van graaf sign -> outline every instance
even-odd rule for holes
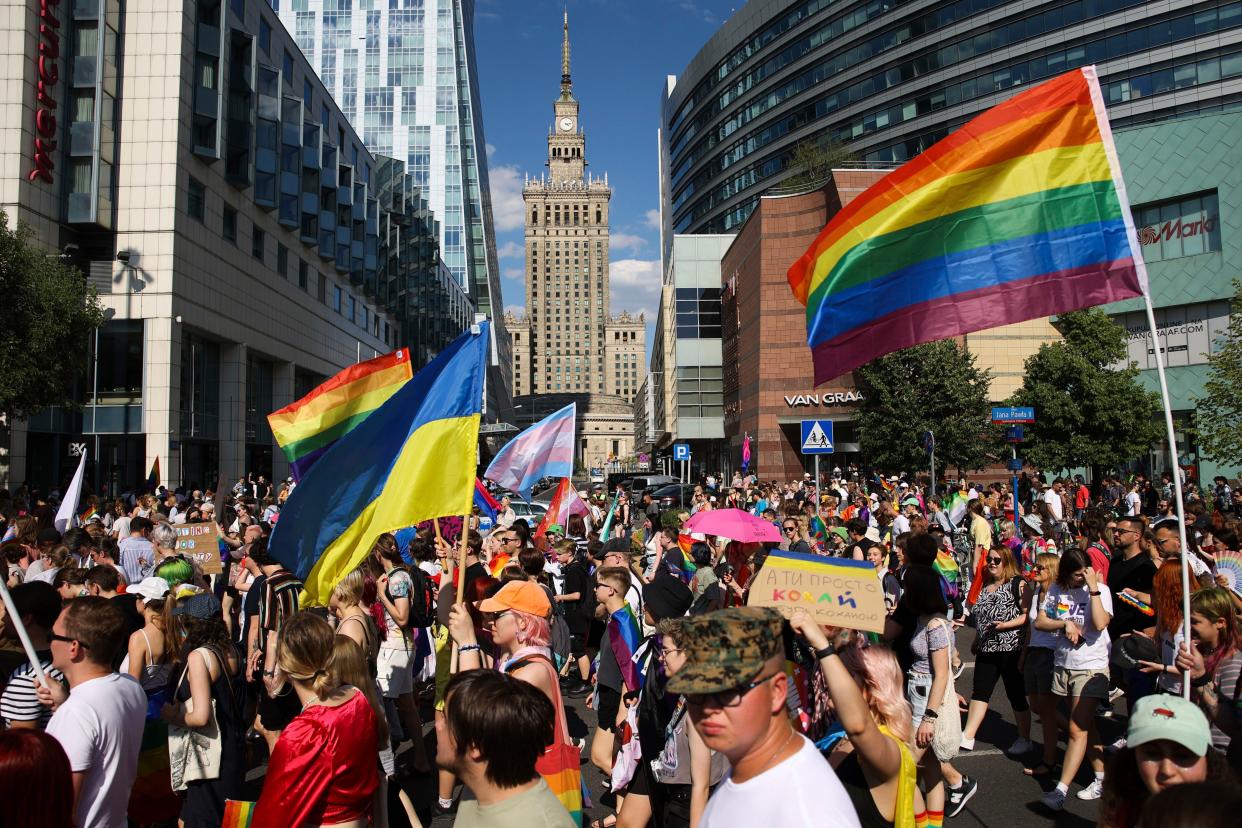
[[[36,87],[35,136],[33,158],[34,167],[27,177],[32,182],[38,179],[51,184],[54,180],[52,173],[56,165],[52,155],[57,148],[56,88],[59,82],[60,32],[61,23],[54,10],[62,0],[40,0],[39,27],[39,45],[35,61],[36,77]]]
[[[792,408],[805,407],[828,407],[859,402],[863,400],[863,393],[857,390],[829,392],[814,394],[784,395],[784,399],[788,407]]]
[[[1158,336],[1162,353],[1168,366],[1186,366],[1206,363],[1210,354],[1219,347],[1217,343],[1226,332],[1229,322],[1229,301],[1220,300],[1211,302],[1156,309],[1155,313]],[[1140,369],[1155,369],[1155,353],[1145,312],[1130,312],[1113,318],[1127,330],[1128,346],[1126,362],[1135,362]]]

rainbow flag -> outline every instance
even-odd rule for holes
[[[98,510],[94,504],[90,504],[78,517],[79,524],[84,524],[98,514]]]
[[[367,556],[376,536],[445,515],[468,515],[473,501],[483,389],[489,342],[488,323],[482,321],[460,336],[365,420],[339,439],[323,456],[288,498],[270,538],[269,552],[304,582],[303,605],[325,605],[335,585]]]
[[[1147,279],[1094,66],[1084,67],[1032,88],[980,115],[914,159],[890,173],[839,211],[786,274],[795,297],[806,306],[807,331],[817,385],[854,369],[883,354],[922,343],[1143,295]]]
[[[159,457],[156,456],[147,478],[146,485],[148,491],[153,492],[160,486],[161,478],[160,472]]]
[[[369,416],[410,380],[413,374],[408,350],[401,350],[350,366],[314,389],[301,399],[268,415],[268,421],[276,441],[291,464],[291,474],[299,482],[314,463],[337,441]]]
[[[249,801],[226,800],[222,828],[250,828],[256,802]]]

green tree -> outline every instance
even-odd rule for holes
[[[855,382],[864,395],[857,416],[861,453],[873,466],[888,471],[921,469],[928,465],[928,457],[918,443],[919,436],[928,429],[934,433],[937,469],[956,468],[959,472],[982,468],[994,459],[989,450],[995,451],[994,431],[989,421],[990,371],[976,367],[976,357],[950,339],[908,348],[877,358],[854,372]]]
[[[1114,466],[1145,453],[1161,433],[1159,395],[1145,390],[1137,380],[1138,368],[1132,363],[1117,369],[1127,359],[1126,331],[1100,310],[1093,308],[1060,315],[1055,323],[1064,340],[1043,346],[1026,361],[1023,385],[1009,401],[1014,405],[1035,407],[1036,422],[1026,430],[1027,441],[1020,450],[1029,462],[1041,469],[1062,470],[1081,466],[1097,469]]]
[[[28,228],[9,229],[6,213],[0,210],[0,296],[4,297],[4,323],[0,327],[0,414],[11,420],[29,416],[51,405],[74,405],[72,393],[75,381],[85,376],[90,363],[90,334],[105,318],[93,288],[89,287],[80,271],[30,242]]]
[[[789,160],[788,169],[799,170],[796,174],[780,182],[780,187],[795,187],[811,185],[824,181],[829,175],[833,168],[843,163],[857,160],[857,155],[847,147],[833,140],[808,138],[796,145]]]
[[[1197,407],[1195,419],[1200,445],[1205,454],[1220,463],[1231,465],[1242,465],[1242,281],[1233,281],[1235,292],[1231,305],[1229,326],[1217,351],[1209,356],[1209,374],[1203,389],[1203,395],[1194,399]]]

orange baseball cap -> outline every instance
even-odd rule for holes
[[[549,616],[551,611],[551,604],[545,592],[537,583],[530,581],[511,581],[503,586],[494,596],[478,602],[477,606],[480,611],[493,613],[514,610],[545,618]]]

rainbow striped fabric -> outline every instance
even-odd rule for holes
[[[807,307],[808,343],[813,352],[816,385],[837,377],[883,354],[926,342],[1142,295],[1147,281],[1094,66],[1084,67],[1033,88],[985,112],[908,163],[891,172],[839,211],[787,274],[795,297]]]
[[[276,441],[290,462],[292,476],[299,481],[330,446],[364,420],[412,378],[412,369],[408,350],[401,350],[350,366],[317,387],[301,399],[269,415],[268,421]]]

